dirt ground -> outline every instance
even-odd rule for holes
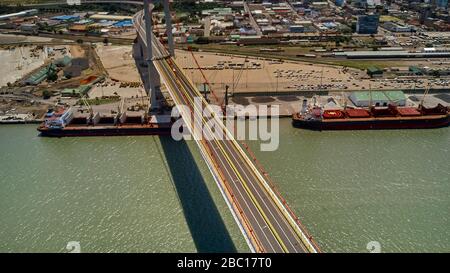
[[[206,52],[194,52],[196,58],[213,90],[219,95],[224,93],[225,85],[229,85],[229,91],[237,93],[242,92],[262,92],[295,91],[334,90],[344,90],[348,91],[355,90],[383,89],[385,90],[423,88],[427,85],[429,81],[425,79],[421,82],[415,83],[411,80],[401,82],[400,80],[390,79],[368,79],[366,72],[358,69],[350,68],[344,69],[343,67],[292,61],[276,62],[250,57],[246,61],[245,57],[227,55],[223,54]],[[177,53],[177,61],[180,66],[184,68],[187,75],[198,85],[202,85],[205,81],[196,64],[190,52],[178,50]],[[225,62],[225,67],[230,64],[239,65],[243,64],[244,69],[237,68],[218,70],[213,67]],[[260,69],[245,69],[247,67],[252,67],[252,63],[260,66]],[[433,87],[442,88],[442,83],[435,83],[431,81]]]
[[[29,114],[33,115],[37,118],[41,118],[46,112],[49,106],[49,105],[36,102],[31,103],[27,101],[18,101],[4,98],[0,98],[0,115],[7,114]]]
[[[97,53],[101,60],[111,79],[122,82],[141,82],[141,78],[137,70],[136,66],[135,61],[132,55],[132,46],[106,46],[102,44],[98,44],[96,49]]]
[[[106,86],[96,86],[89,91],[89,97],[92,98],[98,97],[109,96],[119,95],[119,96],[124,98],[141,97],[146,95],[146,93],[143,87],[133,88],[135,87],[120,87],[120,85],[116,83],[117,84],[110,84],[110,83]]]
[[[74,58],[78,58],[85,57],[86,54],[84,49],[81,47],[77,45],[73,45],[69,47],[69,51],[73,59]]]

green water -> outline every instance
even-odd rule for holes
[[[331,252],[367,252],[367,242],[378,241],[383,252],[450,252],[450,129],[416,130],[316,132],[293,128],[288,120],[281,120],[280,148],[274,152],[258,152],[258,143],[251,143],[251,147],[263,165],[268,171],[291,206],[311,233],[317,240],[324,251]]]
[[[246,244],[205,164],[196,165],[196,161],[201,162],[201,157],[194,143],[175,142],[167,138],[152,137],[64,138],[58,139],[37,137],[36,126],[0,126],[0,219],[0,252],[66,252],[66,244],[71,241],[80,241],[81,252],[174,252],[249,251]]]
[[[72,138],[55,139],[38,137],[33,125],[0,126],[0,252],[66,252],[66,244],[71,241],[79,241],[83,252],[173,252],[248,251],[246,244],[206,166],[203,162],[194,142],[175,142],[167,138],[148,137]],[[379,241],[383,252],[450,251],[450,172],[448,167],[450,136],[450,129],[407,131],[313,132],[291,128],[289,120],[282,120],[280,146],[276,152],[260,152],[256,142],[250,142],[250,146],[269,173],[286,199],[319,243],[324,252],[365,252],[368,241]]]

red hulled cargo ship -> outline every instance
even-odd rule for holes
[[[433,108],[426,108],[421,105],[418,107],[399,107],[392,105],[382,108],[371,107],[367,109],[361,108],[329,109],[325,110],[321,107],[315,106],[309,109],[303,108],[302,113],[297,113],[293,115],[293,127],[317,130],[356,130],[379,129],[422,129],[446,127],[449,126],[449,108],[440,104]]]

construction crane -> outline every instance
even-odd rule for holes
[[[428,94],[431,87],[431,83],[428,83],[427,88],[426,88],[423,96],[420,102],[419,107],[422,108],[424,103],[425,98]]]

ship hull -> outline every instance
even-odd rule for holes
[[[315,130],[376,130],[399,129],[428,129],[445,127],[449,126],[449,115],[442,115],[437,117],[431,116],[426,118],[414,119],[404,119],[400,118],[384,119],[367,119],[355,120],[351,119],[335,120],[306,120],[299,118],[293,118],[292,122],[294,127]]]
[[[170,135],[171,131],[171,126],[164,126],[162,127],[135,127],[131,128],[123,127],[87,127],[75,128],[53,129],[39,127],[38,130],[40,132],[40,136],[47,137],[77,137],[100,136],[129,136],[152,135]]]

